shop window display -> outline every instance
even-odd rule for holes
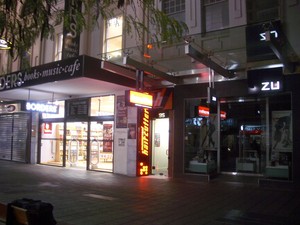
[[[216,131],[218,119],[217,118],[217,114],[209,114],[209,108],[206,104],[204,100],[187,100],[186,103],[185,135],[185,172],[192,173],[200,173],[209,174],[215,172],[217,168],[217,131]],[[204,107],[200,109],[204,111],[199,112],[199,105]]]
[[[270,128],[271,132],[270,137],[270,148],[268,154],[268,160],[266,168],[265,175],[268,178],[291,179],[292,169],[293,144],[292,135],[293,135],[292,124],[291,98],[289,94],[279,96],[271,97],[269,102],[270,110]]]

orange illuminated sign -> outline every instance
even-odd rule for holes
[[[208,117],[210,113],[209,112],[209,108],[204,106],[198,106],[198,116]],[[226,112],[222,111],[221,110],[220,115],[221,119],[226,119]]]
[[[148,175],[149,175],[149,170],[150,166],[149,164],[150,160],[149,156],[150,144],[150,113],[148,109],[144,108],[141,112],[140,134],[140,138],[139,145],[137,160],[137,172],[139,176]]]
[[[131,90],[125,92],[126,98],[126,102],[127,106],[139,106],[143,107],[152,108],[153,104],[153,96],[147,93],[140,92]]]

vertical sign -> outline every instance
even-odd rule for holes
[[[148,109],[144,108],[139,110],[140,116],[140,122],[139,127],[140,127],[139,131],[140,139],[138,143],[137,162],[137,176],[144,176],[149,175],[150,169],[150,133],[151,135],[150,128],[150,113]]]
[[[64,25],[63,36],[63,44],[62,55],[62,59],[65,59],[73,57],[77,57],[79,55],[80,37],[80,33],[77,28],[77,26],[78,28],[77,13],[81,11],[81,5],[82,5],[81,1],[77,0],[65,0],[65,13],[68,14],[69,21]]]

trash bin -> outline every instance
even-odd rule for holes
[[[7,216],[6,225],[13,225],[18,224],[14,215],[13,208],[13,206],[24,209],[26,210],[28,221],[28,225],[56,225],[57,223],[53,215],[53,205],[49,203],[44,202],[40,200],[36,200],[24,198],[20,199],[15,200],[7,205]]]

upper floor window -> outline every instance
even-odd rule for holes
[[[122,51],[121,53],[122,48],[122,44],[123,24],[123,16],[118,16],[107,20],[104,41],[104,53],[106,53],[106,57],[109,59],[114,57],[118,57],[122,56]]]
[[[227,28],[229,27],[229,11],[228,0],[205,0],[204,4],[205,20],[206,28],[206,32],[211,31]]]
[[[177,21],[181,21],[184,22],[185,20],[185,0],[163,0],[162,3],[162,11],[168,15],[169,16],[177,20]]]
[[[55,59],[53,60],[57,61],[62,59],[62,55],[63,39],[63,35],[64,34],[60,33],[56,35],[55,44]]]
[[[247,11],[247,19],[248,24],[252,23],[256,23],[273,20],[280,19],[280,1],[278,0],[263,0],[265,1],[257,0],[247,0],[247,5],[246,3]]]

